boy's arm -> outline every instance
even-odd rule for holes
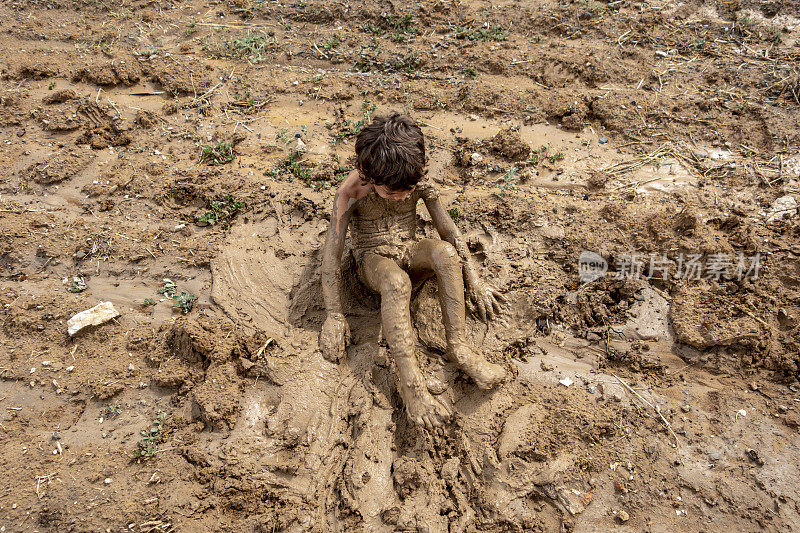
[[[335,195],[330,225],[323,248],[322,269],[321,277],[324,302],[328,313],[320,335],[320,347],[325,358],[331,361],[338,361],[344,358],[346,344],[349,336],[349,328],[343,313],[341,302],[341,259],[344,247],[347,230],[353,206],[357,200],[351,195],[352,189],[349,179],[344,182]]]
[[[471,255],[458,228],[450,216],[444,209],[439,200],[438,192],[432,184],[419,185],[420,194],[431,216],[434,226],[442,239],[453,245],[461,260],[465,287],[470,300],[483,320],[491,319],[500,312],[500,304],[505,302],[505,298],[495,289],[482,281],[478,275],[472,263]]]

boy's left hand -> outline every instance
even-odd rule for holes
[[[474,307],[482,320],[487,321],[491,320],[502,312],[502,305],[506,303],[506,298],[498,291],[481,280],[478,279],[468,284],[467,293],[469,301]]]

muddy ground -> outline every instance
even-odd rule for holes
[[[185,2],[94,0],[10,0],[0,5],[0,321],[0,531],[793,531],[800,530],[798,332],[800,317],[800,224],[794,204],[800,191],[800,6],[792,1],[719,0],[715,3],[635,1],[448,1],[348,3],[328,0]],[[409,424],[402,410],[377,316],[378,302],[354,278],[346,258],[345,302],[354,337],[346,363],[331,365],[318,352],[317,335],[324,315],[319,284],[319,250],[336,184],[350,169],[354,135],[370,116],[392,110],[407,111],[425,126],[430,174],[487,278],[510,300],[504,319],[487,326],[470,316],[469,339],[514,377],[495,391],[484,393],[442,359],[443,335],[434,286],[422,286],[412,303],[421,362],[435,392],[458,413],[453,423],[435,434]],[[661,276],[615,279],[630,255],[761,257],[758,276]],[[66,322],[72,315],[103,301],[111,301],[121,316],[69,338]],[[606,276],[586,284],[579,279],[578,259],[582,251],[598,252],[611,266]],[[419,210],[426,234],[432,231],[426,212]]]

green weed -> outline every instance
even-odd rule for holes
[[[549,145],[544,145],[537,149],[533,149],[530,154],[528,161],[531,165],[537,165],[540,161],[544,159],[549,148]]]
[[[214,57],[221,57],[233,59],[245,59],[253,64],[271,60],[278,48],[276,39],[262,32],[248,32],[236,38],[227,41],[220,46],[209,43],[204,44],[204,49]]]
[[[506,173],[503,178],[503,182],[497,186],[500,190],[500,196],[504,195],[506,192],[517,189],[516,184],[520,181],[517,173],[518,169],[515,167],[511,167]]]
[[[178,293],[177,285],[170,278],[164,278],[163,281],[164,285],[157,292],[168,298],[173,300],[173,306],[181,309],[184,314],[188,314],[192,309],[197,298],[193,294],[182,291]],[[155,305],[155,301],[151,299],[146,299],[144,305]],[[148,304],[148,300],[153,303]]]
[[[145,298],[143,304],[143,306],[147,307],[151,306],[155,306],[157,303],[154,299],[150,298]]]
[[[69,292],[78,293],[83,292],[87,287],[84,278],[81,276],[73,276],[71,284],[67,289]]]
[[[289,144],[290,140],[287,134],[288,133],[286,129],[282,128],[280,128],[276,133],[275,137],[276,141],[280,141],[284,143],[284,145]]]
[[[114,419],[121,413],[122,409],[118,400],[112,404],[108,404],[102,408],[100,413],[102,418],[107,420]]]
[[[457,208],[453,207],[448,210],[448,213],[452,220],[456,223],[458,223],[460,217],[459,216],[459,212]]]
[[[327,51],[333,50],[339,46],[341,42],[337,37],[333,36],[326,41],[321,45],[321,48]]]
[[[163,281],[163,285],[157,292],[171,299],[175,294],[177,287],[175,283],[169,278],[165,278],[161,281]]]
[[[377,105],[366,100],[362,102],[361,111],[362,116],[358,121],[354,122],[350,118],[345,118],[342,120],[340,130],[336,135],[335,142],[346,138],[353,137],[360,133],[364,126],[371,122],[373,114]]]
[[[193,294],[184,292],[183,291],[179,294],[174,296],[173,299],[174,303],[173,306],[180,309],[184,314],[188,314],[193,308],[194,304],[197,299]]]
[[[231,194],[227,194],[220,200],[212,201],[210,205],[210,210],[203,214],[197,217],[197,221],[212,225],[218,222],[223,229],[228,229],[234,216],[245,207],[245,203],[234,200]]]
[[[563,152],[560,151],[550,156],[549,157],[550,162],[553,164],[564,159],[565,155]]]
[[[475,29],[461,26],[455,28],[455,37],[458,39],[466,39],[474,41],[505,41],[509,35],[509,31],[505,30],[499,25]]]
[[[133,451],[133,457],[138,461],[145,460],[153,457],[158,451],[158,447],[164,440],[163,430],[167,419],[167,414],[162,411],[154,422],[146,430],[139,430],[142,437],[137,444],[137,448]]]
[[[201,146],[201,161],[211,165],[221,165],[234,161],[235,155],[233,143],[218,141],[215,145],[205,145]]]
[[[359,30],[366,33],[370,33],[378,36],[383,35],[384,31],[381,27],[374,24],[370,22],[359,25]]]
[[[396,42],[405,42],[408,38],[419,35],[419,28],[413,24],[414,15],[410,12],[402,15],[381,15],[377,21],[377,23],[369,22],[360,25],[359,28],[362,32],[369,33],[377,36],[381,36],[388,32],[391,33],[391,39]]]

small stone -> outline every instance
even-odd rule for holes
[[[609,139],[606,137],[601,137],[598,142],[601,144],[605,144],[609,142]]]
[[[784,405],[779,405],[778,408],[779,412],[784,413],[785,413],[788,411],[788,407]]]
[[[470,157],[470,161],[472,165],[476,165],[480,163],[484,160],[483,156],[480,153],[476,152],[472,153]]]
[[[759,389],[759,385],[755,382],[751,382],[749,385],[751,389],[751,390],[756,391]]]
[[[687,404],[683,404],[685,405],[681,406],[681,410],[685,413],[687,413],[691,411],[691,406]]]
[[[763,460],[755,449],[747,449],[746,452],[748,458],[760,466],[762,466],[765,464],[764,460]]]
[[[94,326],[102,324],[113,318],[117,317],[120,313],[116,310],[111,302],[103,302],[91,308],[76,314],[67,321],[68,330],[68,334],[72,336],[82,329],[88,326]]]
[[[105,484],[107,485],[112,483],[112,478],[105,478],[104,483]]]
[[[571,386],[574,382],[573,380],[568,377],[566,377],[562,379],[558,382],[566,387],[567,387]]]
[[[618,513],[617,517],[620,522],[623,523],[627,522],[630,518],[629,514],[626,511],[622,510]]]
[[[75,368],[74,365],[67,366],[65,370],[68,372],[72,372],[74,369]]]

